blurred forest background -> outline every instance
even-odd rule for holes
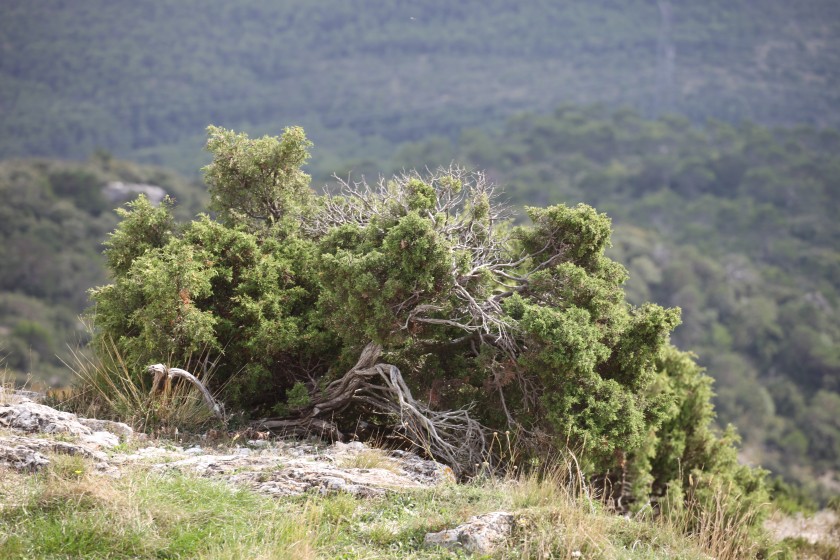
[[[178,200],[181,218],[202,211],[206,196],[199,176],[205,127],[211,123],[254,134],[279,134],[286,125],[301,124],[315,143],[310,169],[316,187],[329,183],[331,175],[372,179],[402,168],[445,165],[453,160],[488,172],[514,206],[586,202],[610,214],[616,227],[612,255],[631,270],[627,290],[632,300],[680,306],[684,314],[674,342],[696,352],[715,380],[720,424],[735,423],[745,440],[744,459],[766,466],[816,493],[840,493],[840,224],[840,4],[833,0],[785,1],[592,0],[587,2],[484,0],[277,1],[163,0],[141,3],[122,0],[7,0],[0,9],[0,273],[0,353],[11,371],[49,385],[67,384],[70,372],[60,363],[68,345],[82,344],[88,334],[78,316],[88,305],[86,289],[106,281],[100,254],[102,241],[118,220],[102,187],[113,181],[158,185]]]

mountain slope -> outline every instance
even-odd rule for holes
[[[101,254],[102,242],[117,223],[117,215],[111,210],[122,201],[107,198],[102,190],[110,181],[158,185],[178,201],[178,212],[181,218],[194,215],[203,205],[203,191],[170,171],[118,161],[105,156],[81,163],[50,160],[0,161],[0,197],[4,202],[0,209],[0,321],[0,372],[4,366],[19,374],[32,372],[40,383],[65,384],[70,373],[60,360],[67,352],[67,346],[82,342],[89,334],[79,319],[80,313],[89,306],[87,291],[93,286],[105,283],[106,275]]]
[[[293,0],[275,3],[169,0],[147,3],[95,0],[83,4],[53,0],[38,2],[6,1],[0,23],[0,157],[38,155],[83,158],[99,147],[138,160],[172,164],[191,174],[198,168],[204,126],[213,123],[257,133],[278,131],[287,124],[303,124],[323,154],[346,156],[388,154],[390,144],[436,134],[456,134],[460,127],[491,123],[516,110],[547,110],[564,101],[629,105],[649,115],[674,110],[699,121],[708,117],[776,123],[840,124],[840,5],[828,0],[808,2],[707,2],[653,1],[565,3],[470,0],[463,2],[378,0],[361,4],[331,0],[315,3]],[[324,170],[334,167],[325,155]]]

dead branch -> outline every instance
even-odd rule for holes
[[[148,366],[147,371],[154,375],[151,394],[159,393],[163,390],[165,380],[171,380],[175,378],[181,378],[186,380],[198,388],[202,395],[207,406],[220,421],[224,421],[224,414],[222,405],[214,399],[210,392],[194,375],[187,371],[179,368],[169,368],[161,363]]]

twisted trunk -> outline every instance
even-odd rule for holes
[[[356,365],[340,378],[330,383],[322,393],[313,398],[311,403],[292,417],[264,419],[257,423],[258,428],[286,434],[326,436],[338,440],[344,437],[333,420],[339,413],[354,404],[363,404],[374,414],[388,415],[395,420],[394,426],[413,444],[435,459],[449,465],[458,476],[469,473],[487,458],[487,429],[469,416],[468,410],[434,411],[425,404],[414,399],[397,366],[377,362],[382,350],[378,344],[370,343],[364,348]]]

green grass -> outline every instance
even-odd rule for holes
[[[279,499],[232,487],[223,482],[174,473],[152,474],[138,467],[116,478],[95,474],[92,465],[82,458],[56,456],[47,471],[36,475],[0,471],[0,558],[323,558],[364,559],[387,558],[434,559],[465,557],[463,552],[423,547],[425,533],[453,527],[476,514],[499,510],[515,512],[517,526],[507,547],[494,558],[619,558],[637,559],[672,558],[699,559],[715,555],[668,523],[615,516],[554,477],[484,482],[391,494],[381,499],[360,499],[347,494],[311,495]]]

